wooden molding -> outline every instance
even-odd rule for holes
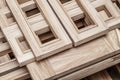
[[[63,4],[58,0],[54,1],[56,0],[48,0],[54,10],[60,19],[68,33],[72,39],[74,43],[74,46],[78,46],[84,43],[96,38],[105,34],[108,33],[108,29],[104,23],[104,22],[99,19],[98,14],[95,10],[90,4],[89,1],[85,0],[85,1],[82,0],[78,2],[74,1],[76,0],[71,0]],[[77,5],[76,8],[72,8],[76,5]],[[74,14],[74,17],[72,17],[71,14],[73,14]],[[69,9],[71,6],[71,11]],[[72,5],[69,7],[67,6]],[[72,13],[73,12],[74,10],[74,13]],[[70,15],[70,11],[71,13]]]
[[[58,20],[48,4],[44,2],[44,3],[40,1],[39,2],[34,4],[34,7],[36,4],[36,8],[38,8],[42,15],[42,16],[47,24],[48,25],[47,28],[46,28],[42,26],[43,27],[40,26],[43,24],[36,26],[40,28],[34,31],[32,28],[31,30],[31,26],[29,22],[28,23],[28,18],[26,18],[30,16],[33,15],[28,13],[31,9],[26,11],[22,10],[18,3],[14,0],[11,1],[7,0],[6,0],[8,4],[8,5],[10,8],[19,26],[19,27],[23,33],[26,39],[26,40],[30,46],[30,48],[31,48],[33,52],[35,57],[36,57],[36,60],[40,60],[55,54],[62,51],[66,49],[68,49],[72,47],[72,45],[71,41],[68,36],[64,30],[62,26]],[[49,34],[51,35],[47,35],[47,32],[51,33]],[[47,12],[46,8],[50,10]],[[50,37],[44,38],[44,37],[48,36]],[[21,19],[18,19],[18,15],[19,17]],[[42,6],[42,7],[40,6],[41,4]],[[25,13],[26,15],[26,16],[24,15]],[[50,18],[51,17],[53,18]],[[48,40],[50,41],[47,41]]]

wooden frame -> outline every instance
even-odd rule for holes
[[[120,57],[119,50],[120,52],[120,47],[118,43],[118,38],[116,30],[114,30],[110,32],[109,31],[108,35],[104,36],[100,38],[85,44],[76,48],[73,48],[62,53],[51,57],[42,61],[38,62],[35,63],[31,66],[28,65],[27,67],[30,72],[32,78],[35,79],[39,78],[42,79],[57,79],[55,78],[62,80],[72,80],[80,78],[83,78],[89,75],[97,72],[111,66],[116,64],[120,62],[119,55]],[[36,64],[36,68],[33,69],[32,67],[35,67]],[[38,76],[34,74],[40,74]],[[44,72],[45,73],[41,74],[40,73]],[[92,48],[93,50],[93,51],[91,50]],[[68,76],[65,76],[66,75]]]
[[[24,37],[23,36],[23,35],[19,29],[16,23],[14,23],[11,25],[8,24],[6,16],[1,14],[0,17],[1,28],[11,47],[11,49],[12,49],[14,54],[17,59],[18,63],[19,61],[20,66],[26,65],[27,64],[33,61],[34,61],[34,57],[32,52],[31,49],[24,51],[22,51],[21,47],[24,47],[19,45],[20,43],[19,41],[18,43],[18,38]],[[25,44],[27,44],[26,42]]]
[[[0,64],[0,76],[1,76],[8,72],[9,71],[13,71],[11,70],[15,69],[19,67],[19,65],[15,59],[8,61],[4,63]],[[8,66],[9,66],[9,67],[8,68]]]
[[[34,55],[36,58],[36,60],[40,60],[55,54],[62,51],[66,49],[68,49],[72,47],[72,43],[68,36],[62,27],[62,26],[51,9],[48,3],[42,3],[40,0],[37,4],[38,8],[41,12],[43,14],[42,16],[46,19],[44,19],[48,26],[51,30],[57,37],[56,39],[49,42],[45,44],[42,44],[38,38],[38,34],[37,36],[36,32],[34,31],[30,28],[31,26],[27,19],[28,18],[24,15],[23,11],[19,5],[16,0],[11,0],[13,1],[6,0],[7,3],[13,14],[13,15],[15,18],[19,26],[19,27],[22,31],[25,36],[25,37],[27,41],[34,53]],[[38,27],[42,29],[38,29],[37,31],[38,31],[37,33],[45,33],[41,31],[43,30],[44,32],[44,28],[47,29],[44,27],[40,27],[42,24]],[[49,9],[49,11],[48,11],[45,9]],[[26,1],[25,5],[27,3]],[[52,17],[52,18],[49,17],[53,16]],[[19,15],[19,20],[18,18]],[[35,2],[34,4],[36,4]],[[42,4],[42,8],[41,6]],[[49,48],[49,52],[48,50]]]
[[[11,2],[7,0],[10,4],[11,12],[8,7],[5,7],[5,3],[0,10],[0,63],[0,80],[22,80],[26,79],[30,80],[28,78],[35,80],[51,80],[55,79],[60,80],[74,80],[83,78],[97,72],[117,64],[120,62],[120,29],[113,30],[108,32],[108,30],[107,28],[102,31],[107,31],[101,35],[101,31],[99,36],[104,35],[96,39],[92,40],[94,38],[89,39],[87,43],[84,44],[80,43],[76,45],[74,42],[74,46],[78,46],[79,47],[75,47],[71,48],[72,44],[63,27],[60,22],[55,16],[52,21],[50,17],[54,17],[55,15],[51,9],[47,1],[48,0],[35,0],[35,3],[33,0],[27,1],[29,0],[19,0],[20,5],[16,0],[11,0]],[[47,50],[48,47],[44,48],[44,47],[49,45],[49,43],[43,44],[45,42],[41,42],[46,39],[46,35],[47,35],[47,39],[51,37],[53,33],[51,32],[56,32],[57,35],[54,35],[55,37],[58,36],[57,40],[62,38],[64,37],[61,37],[64,33],[63,33],[59,35],[59,31],[58,30],[55,26],[59,25],[63,30],[65,33],[64,39],[65,38],[67,38],[65,41],[69,41],[67,46],[67,42],[65,47],[59,47],[59,51],[58,48],[52,48],[57,50],[52,54],[52,52],[53,51],[50,51],[46,54],[45,52],[45,55],[37,54],[33,53],[32,49],[24,38],[26,37],[23,33],[24,31],[20,28],[19,24],[23,23],[27,25],[28,26],[26,30],[30,31],[31,34],[32,32],[32,38],[35,38],[37,44],[39,41],[38,37],[41,37],[42,41],[40,42],[44,45],[38,44],[38,47],[39,45],[41,50]],[[79,18],[84,16],[84,12],[81,6],[81,4],[85,6],[84,8],[86,8],[86,4],[90,3],[89,4],[90,8],[95,11],[95,7],[92,6],[92,3],[94,3],[94,0],[83,0],[79,1],[75,2],[75,0],[62,4],[58,1],[59,4],[58,4],[56,8],[61,9],[61,7],[65,9],[64,17],[66,14],[65,20],[69,19],[68,23],[70,20],[71,22],[71,16],[73,21],[77,20]],[[16,10],[21,13],[20,14],[22,18],[19,18],[20,20],[20,23],[19,22],[16,17],[17,13],[14,13],[14,17],[12,16],[11,11],[14,12],[14,10]],[[117,20],[112,23],[112,27],[110,30],[114,28],[118,28],[119,24]],[[104,27],[106,27],[109,25],[106,25],[106,21],[104,22],[99,14],[95,14],[102,20],[100,20]],[[10,57],[9,53],[13,51],[14,53],[16,58],[12,59]],[[45,33],[43,36],[38,36],[36,35],[46,32],[49,31],[49,35]],[[89,77],[88,79],[92,80],[97,79],[97,76],[93,77]],[[100,77],[103,74],[107,75],[107,74],[106,70],[102,73],[100,73]],[[51,24],[53,29],[50,32],[49,27]],[[111,80],[111,79],[108,75],[105,79],[107,80]],[[82,33],[89,30],[80,30],[81,34]],[[104,19],[108,19],[109,17],[104,15]],[[118,71],[120,71],[119,65],[115,66],[117,67]],[[41,12],[36,11],[36,6]],[[16,5],[14,9],[12,9],[13,6],[11,4]],[[119,10],[117,7],[115,7],[116,4],[114,2],[114,7]],[[64,40],[63,39],[60,43],[63,44]],[[52,44],[56,41],[52,41],[50,43]],[[36,59],[41,61],[35,61],[35,57]],[[55,53],[59,53],[55,55],[53,55]],[[52,55],[53,56],[49,57],[48,58],[48,56]],[[28,13],[31,12],[32,10],[32,14]],[[60,15],[58,17],[60,20]],[[65,45],[64,43],[63,45],[59,45],[61,46]],[[66,50],[69,48],[70,48],[72,49]],[[68,33],[69,35],[70,37],[70,33]],[[50,52],[51,52],[49,55],[48,53]],[[108,33],[105,35],[103,34]],[[81,9],[79,7],[80,5]],[[56,23],[53,22],[56,21]],[[51,5],[50,1],[49,2]]]
[[[56,13],[58,17],[59,17],[65,28],[69,34],[72,39],[74,43],[74,46],[77,46],[84,43],[96,38],[107,33],[108,33],[108,27],[107,29],[105,24],[104,26],[104,22],[100,20],[98,16],[99,16],[95,9],[90,5],[89,1],[83,0],[80,1],[81,5],[79,3],[78,6],[77,4],[75,0],[72,0],[63,4],[60,4],[62,3],[58,0],[48,0],[48,1]],[[87,26],[86,29],[82,29],[80,30],[76,29],[76,26],[73,21],[74,19],[75,21],[76,17],[78,18],[79,16],[79,18],[83,17],[83,14],[81,13],[85,12],[86,15],[90,17],[87,17],[92,19],[90,20],[92,20],[94,24],[91,25],[89,26]],[[71,8],[70,7],[72,8],[77,10],[74,10],[75,12],[70,14],[70,12],[69,9],[64,9],[66,8],[65,5],[67,6],[71,5],[70,4],[72,5],[71,6],[67,8]],[[72,14],[73,15],[74,13],[75,18],[73,18],[73,20],[72,20],[70,15]],[[77,5],[77,8],[78,9],[74,8],[73,8],[74,6],[75,5]],[[80,9],[79,5],[80,6],[82,7],[80,11]],[[91,26],[92,26],[92,28],[90,27]],[[73,4],[75,4],[73,5],[71,4]],[[74,11],[72,10],[70,10],[72,11]],[[87,28],[88,27],[88,30]]]
[[[120,24],[120,12],[117,9],[120,9],[117,6],[114,5],[114,3],[113,4],[111,0],[105,0],[105,1],[104,0],[96,0],[96,1],[91,2],[91,4],[94,8],[96,8],[96,10],[98,10],[98,11],[100,14],[102,18],[101,19],[105,22],[108,28],[111,30],[116,28],[120,28],[119,24]],[[102,17],[102,15],[106,15],[106,16],[109,16],[109,18],[106,19],[105,21],[104,18]],[[102,6],[104,6],[104,8]],[[105,10],[105,8],[107,9]],[[108,15],[106,15],[107,13]],[[117,7],[117,9],[116,8]],[[100,9],[102,9],[100,10]],[[103,18],[103,19],[102,18]]]

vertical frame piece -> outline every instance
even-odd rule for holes
[[[36,58],[36,60],[40,60],[55,54],[59,52],[67,49],[72,47],[72,43],[68,36],[64,30],[62,26],[56,17],[46,0],[44,2],[40,1],[38,1],[36,0],[36,3],[32,4],[35,6],[32,10],[30,9],[29,9],[26,11],[22,9],[21,8],[20,3],[19,5],[17,1],[18,0],[11,0],[13,1],[6,0],[8,4],[8,5],[13,13],[14,17],[15,17],[17,22],[18,22],[19,26],[21,29],[26,38],[27,41],[34,53],[34,54]],[[40,25],[36,25],[38,29],[34,30],[31,28],[31,24],[28,21],[28,19],[33,18],[38,15],[41,16],[40,14],[43,14],[42,15],[45,25],[47,22],[47,27],[43,27],[42,24],[43,26],[42,22]],[[37,15],[35,15],[28,12],[31,12],[32,11],[36,12],[35,13],[35,14],[38,13]],[[30,36],[31,36],[32,39],[31,38],[32,43],[28,40],[30,40]],[[26,2],[22,4],[21,5],[26,4]],[[36,10],[36,7],[37,9],[38,7],[37,11],[35,11],[34,10]],[[39,12],[38,9],[39,9],[41,13],[39,13]],[[34,46],[31,44],[37,45],[33,47]],[[18,19],[18,15],[19,17],[21,19]],[[27,29],[24,29],[25,27]],[[28,35],[28,34],[31,35],[29,36]],[[32,40],[33,38],[35,40]],[[33,51],[38,51],[36,52]],[[24,28],[23,27],[24,25]],[[36,50],[33,50],[34,49]]]
[[[60,18],[61,22],[63,23],[65,28],[69,34],[72,39],[74,43],[74,46],[78,46],[82,44],[98,37],[107,33],[108,32],[108,28],[106,28],[106,26],[103,21],[100,20],[98,16],[98,14],[94,8],[90,5],[89,1],[84,0],[78,1],[77,2],[74,0],[67,0],[69,1],[62,4],[62,2],[61,2],[62,0],[48,0],[54,10],[59,18]],[[77,9],[79,9],[74,11],[80,11],[76,13],[73,13],[75,17],[74,18],[70,16],[69,11],[68,13],[68,9],[66,9],[65,4],[66,6],[70,4],[70,3],[74,3],[78,6]],[[77,8],[73,8],[72,10],[73,10]],[[76,14],[79,14],[80,15],[78,15]],[[76,15],[77,15],[77,19],[76,16]],[[72,4],[71,6],[73,6]],[[68,8],[70,8],[69,6]]]
[[[13,15],[15,18],[18,24],[20,29],[21,29],[22,32],[25,37],[25,38],[30,46],[32,50],[35,54],[37,54],[41,53],[40,48],[39,50],[39,46],[34,37],[29,27],[30,25],[27,23],[25,18],[23,17],[25,17],[18,6],[17,1],[15,0],[10,0],[12,1],[6,0],[7,3],[10,9],[13,14]]]

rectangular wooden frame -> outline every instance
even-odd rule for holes
[[[109,29],[111,30],[116,28],[120,28],[119,24],[120,26],[120,12],[118,12],[116,8],[112,2],[111,0],[97,0],[92,2],[91,1],[91,5],[95,8],[99,7],[103,5],[104,5],[111,15],[111,18],[105,21],[101,18],[106,24]]]
[[[96,26],[92,28],[84,31],[82,32],[77,31],[75,28],[76,26],[72,20],[68,15],[66,9],[65,11],[64,7],[59,0],[48,0],[48,1],[52,7],[53,9],[56,13],[59,18],[63,24],[65,28],[69,34],[72,39],[74,43],[74,46],[77,46],[84,43],[96,38],[105,34],[108,33],[108,27],[107,29],[105,24],[104,26],[104,22],[100,20],[98,16],[99,16],[95,9],[92,7],[88,1],[82,1],[84,0],[79,1],[83,4],[81,5],[84,6],[84,9],[92,19],[94,21],[95,25],[93,26]],[[75,0],[72,0],[72,2],[75,2]],[[73,7],[73,5],[70,6]],[[76,14],[75,12],[74,14]],[[66,4],[67,6],[67,3]]]
[[[114,65],[120,62],[120,58],[119,60],[120,54],[119,55],[120,48],[118,38],[118,36],[116,30],[110,31],[107,35],[95,40],[85,44],[76,48],[73,48],[67,51],[63,52],[62,53],[51,57],[42,61],[37,62],[30,64],[32,65],[27,65],[27,67],[30,73],[32,78],[36,80],[39,78],[39,79],[43,79],[50,80],[48,79],[54,80],[52,79],[68,80],[66,79],[71,80],[81,78],[83,78],[89,75],[97,72],[106,68]],[[35,75],[35,74],[39,74],[40,75]],[[86,50],[86,49],[90,49],[90,50]],[[94,51],[91,50],[92,48]],[[41,73],[43,74],[40,74]]]
[[[6,16],[2,14],[0,16],[0,20],[1,28],[3,32],[4,33],[6,38],[7,38],[9,45],[10,43],[11,49],[12,49],[14,54],[17,59],[17,60],[20,65],[21,66],[25,65],[33,61],[34,61],[34,57],[32,51],[31,50],[27,51],[26,52],[26,53],[22,51],[22,49],[20,47],[19,43],[17,41],[18,38],[23,37],[23,35],[19,29],[17,24],[15,23],[11,25],[8,25]]]
[[[22,31],[25,36],[25,37],[27,41],[34,53],[34,55],[36,59],[36,60],[40,60],[55,54],[61,51],[68,49],[72,47],[72,43],[69,37],[68,36],[60,23],[53,12],[48,3],[47,2],[45,6],[41,1],[39,1],[35,0],[38,2],[34,4],[37,4],[38,8],[38,10],[39,8],[43,16],[48,24],[48,28],[49,27],[53,30],[51,31],[55,31],[52,33],[56,33],[56,34],[58,38],[58,39],[55,40],[50,42],[47,45],[47,43],[44,45],[42,45],[36,36],[35,33],[30,27],[31,26],[26,17],[25,17],[23,12],[21,8],[17,2],[16,0],[11,0],[13,1],[6,0],[6,1],[14,16],[19,26],[19,27]],[[19,20],[18,18],[19,15]],[[50,18],[51,17],[53,18]]]

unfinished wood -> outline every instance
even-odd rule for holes
[[[10,60],[10,58],[8,54],[5,55],[0,57],[0,64]]]
[[[30,0],[17,0],[19,4],[25,3],[29,1],[32,1]]]
[[[5,63],[8,61],[10,61],[14,59],[15,59],[14,55],[11,50],[10,48],[10,50],[6,50],[2,52],[1,51],[0,58],[0,64]]]
[[[117,65],[116,66],[116,67],[120,74],[120,64],[119,64]]]
[[[80,77],[80,79],[92,74],[107,68],[107,67],[112,66],[118,63],[119,63],[119,55],[117,55],[115,56],[110,58],[103,61],[97,63],[88,67],[84,68],[81,69],[68,75],[61,78],[59,79],[62,80],[66,80],[66,79],[70,80],[79,79]],[[116,30],[114,30],[110,32],[109,33],[107,36],[107,40],[113,45],[117,44],[119,47],[119,43],[118,38],[116,34],[117,33]],[[114,58],[115,60],[116,61],[113,60]]]
[[[69,1],[63,4],[63,5],[66,10],[68,14],[72,19],[74,21],[75,21],[82,17],[83,15],[84,17],[84,13],[77,4],[74,0],[70,0],[72,1]],[[63,1],[65,0],[60,0]]]
[[[23,14],[23,11],[22,10],[16,1],[14,0],[12,2],[8,0],[7,1],[8,5],[13,13],[14,17],[15,17],[17,22],[18,22],[18,24],[26,38],[27,41],[33,51],[36,58],[36,60],[40,60],[50,56],[64,50],[72,47],[72,44],[68,36],[62,27],[62,26],[58,21],[58,20],[53,12],[50,7],[48,3],[46,4],[45,5],[46,1],[44,3],[40,2],[38,2],[38,7],[40,10],[44,15],[46,21],[48,25],[48,29],[46,29],[43,27],[40,29],[36,31],[34,31],[29,27],[31,26],[27,19],[27,16],[24,16],[25,13],[26,15],[28,13],[29,9],[27,12],[27,13],[26,12],[25,10]],[[44,38],[39,36],[43,35],[46,36],[45,33],[50,31],[52,32],[51,35],[54,36],[55,39],[54,39],[50,37],[49,41],[45,41],[45,44],[43,44],[44,42],[41,42],[41,38]],[[47,12],[46,8],[50,10]],[[21,19],[18,19],[18,15],[19,17]],[[42,6],[42,7],[40,6],[41,4]],[[29,37],[28,35],[29,33]],[[49,52],[48,50],[49,48]],[[15,11],[17,12],[14,12]],[[26,27],[23,27],[24,26]]]
[[[105,69],[109,67],[119,63],[119,59],[119,58],[118,57],[120,56],[120,54],[115,56],[110,58],[109,58],[100,62],[90,66],[83,69],[81,69],[68,75],[61,78],[58,80],[67,80],[68,79],[69,80],[80,79],[95,73]],[[112,60],[116,58],[117,58],[118,60],[113,61],[115,60]],[[108,65],[108,63],[109,63],[109,64]],[[102,67],[101,68],[101,66],[102,66]],[[89,79],[88,78],[88,80],[89,80]]]
[[[107,35],[103,37],[97,39],[83,45],[63,52],[57,55],[51,57],[45,60],[37,62],[37,64],[41,70],[38,70],[42,73],[43,72],[47,73],[51,72],[48,70],[53,70],[52,71],[52,76],[49,76],[49,74],[43,74],[43,76],[42,77],[38,76],[36,76],[45,79],[54,79],[62,77],[66,75],[68,75],[66,78],[60,78],[64,80],[69,79],[76,79],[85,77],[98,71],[104,69],[113,65],[119,63],[119,55],[116,54],[118,54],[120,49],[118,44],[117,36],[118,38],[116,31],[114,31],[116,30],[112,31]],[[31,74],[31,75],[35,75],[35,73],[32,71]],[[71,73],[73,73],[71,77],[69,74]],[[40,65],[42,64],[46,64],[48,65]],[[48,69],[48,67],[49,65],[50,69]],[[28,70],[31,70],[31,69],[28,68]],[[75,72],[77,73],[74,72],[77,71],[79,72]],[[81,70],[79,71],[77,70]],[[42,69],[43,68],[45,69]],[[76,77],[73,77],[74,76]]]
[[[120,14],[120,1],[118,0],[112,0],[113,4]]]
[[[110,76],[107,71],[102,71],[100,72],[95,74],[87,78],[89,78],[89,80],[113,80]]]
[[[91,3],[91,4],[97,11],[100,15],[102,20],[106,23],[107,27],[111,30],[112,29],[119,28],[120,26],[119,27],[120,21],[120,15],[119,10],[118,12],[111,0],[97,0],[92,2]],[[104,19],[102,16],[106,14],[108,17],[110,17],[108,19]],[[104,14],[102,14],[100,13],[103,11],[106,13]]]
[[[27,67],[31,75],[33,80],[45,80],[41,78],[42,76],[40,75],[44,74],[39,72],[40,70],[37,65],[36,62],[35,62],[28,64]],[[37,74],[37,75],[36,76],[36,74]]]
[[[34,62],[27,65],[27,67],[30,73],[33,80],[44,80],[49,77],[52,76],[56,75],[55,74],[53,70],[52,72],[52,69],[48,63],[46,62],[48,61],[44,62],[41,61],[40,65],[38,62]],[[41,72],[42,72],[42,73],[41,74]],[[37,74],[39,75],[36,75]]]
[[[6,3],[5,0],[0,0],[0,9],[6,7]]]
[[[14,70],[11,72],[7,73],[7,74],[0,77],[0,80],[24,80],[30,77],[28,72],[26,68],[22,67],[24,68]]]
[[[18,3],[14,0],[11,1],[7,0],[6,1],[8,5],[11,10],[11,11],[13,14],[18,24],[20,29],[21,29],[23,34],[25,37],[25,38],[30,46],[33,52],[37,54],[41,53],[40,48],[39,50],[39,46],[34,37],[29,27],[29,25],[26,21],[26,17],[25,19],[22,12],[21,14],[21,11],[18,6],[19,5],[15,3]],[[18,16],[19,16],[19,17],[18,18]]]
[[[26,48],[24,47],[28,45],[27,44],[26,42],[24,43],[20,42],[20,40],[17,40],[22,37],[23,37],[23,35],[19,29],[17,24],[15,22],[14,25],[9,25],[6,20],[7,20],[5,16],[1,14],[1,17],[0,15],[1,18],[0,19],[1,23],[0,21],[1,25],[1,28],[7,39],[10,45],[12,50],[13,50],[14,55],[15,55],[20,65],[21,66],[26,65],[26,64],[31,62],[34,61],[34,57],[32,52],[30,48],[23,51],[22,48],[22,47]]]
[[[0,56],[4,55],[3,52],[9,50],[10,48],[10,47],[4,36],[4,35],[1,30],[0,28]]]
[[[7,71],[11,71],[19,67],[19,66],[16,60],[14,59],[12,60],[7,61],[4,63],[0,64],[0,76],[4,75],[5,74],[9,72]],[[9,67],[8,68],[8,66],[9,66]]]
[[[0,64],[0,80],[24,80],[30,78],[30,76],[26,68],[24,67],[22,67],[20,68],[18,63],[17,63],[16,59],[10,60],[10,59],[5,62]]]
[[[90,4],[89,1],[83,0],[79,1],[80,4],[77,4],[75,0],[70,0],[70,1],[63,4],[58,0],[48,0],[54,10],[60,19],[64,26],[67,31],[72,39],[74,43],[74,46],[77,46],[84,43],[96,38],[107,33],[108,32],[108,28],[107,30],[106,25],[104,25],[104,22],[99,19],[98,14],[95,10]],[[72,3],[73,3],[77,5],[78,10],[74,10],[76,11],[80,11],[76,13],[80,13],[77,15],[75,13],[74,17],[75,16],[74,18],[70,16],[68,10],[66,6],[71,4]],[[75,8],[71,10],[77,9]]]
[[[118,42],[119,45],[120,43],[120,29],[118,29],[116,30],[118,37],[119,44]]]
[[[7,49],[9,50],[5,50],[1,52],[0,53],[0,57],[5,55],[11,52],[11,49]]]
[[[120,78],[120,74],[115,66],[111,67],[105,70],[108,72],[112,79],[114,79],[119,80]]]

